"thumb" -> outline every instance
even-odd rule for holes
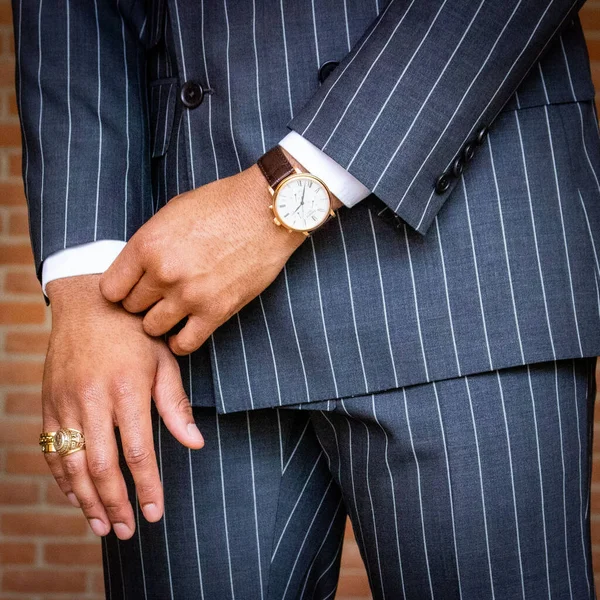
[[[193,449],[203,448],[204,442],[203,437],[196,426],[191,405],[183,386],[179,366],[175,358],[165,345],[160,351],[157,368],[152,390],[152,394],[158,411],[168,429],[178,441],[184,445]]]

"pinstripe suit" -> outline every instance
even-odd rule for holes
[[[600,145],[587,52],[577,13],[582,2],[427,0],[288,2],[192,2],[165,0],[57,6],[37,0],[14,0],[18,106],[23,127],[24,175],[37,273],[50,253],[81,243],[104,239],[126,239],[174,195],[246,168],[291,128],[328,154],[374,193],[351,209],[344,209],[293,255],[273,285],[212,334],[210,341],[180,363],[192,404],[200,418],[208,410],[225,420],[227,413],[263,409],[275,420],[278,406],[311,409],[310,423],[345,407],[379,397],[382,405],[407,389],[432,390],[433,381],[462,381],[499,371],[525,374],[522,365],[556,365],[555,382],[564,381],[566,364],[588,374],[590,359],[600,353],[599,233],[600,229]],[[205,101],[190,110],[179,99],[185,81],[202,85]],[[351,504],[341,473],[335,479],[357,526],[364,486]],[[317,71],[326,60],[340,63],[322,85]],[[319,435],[317,422],[312,445],[332,442]],[[369,557],[365,555],[373,586],[377,580]],[[588,435],[574,436],[588,450]]]

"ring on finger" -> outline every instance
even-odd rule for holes
[[[43,452],[56,452],[63,456],[85,449],[85,438],[83,432],[74,428],[62,427],[56,432],[43,432],[40,436],[40,443]]]

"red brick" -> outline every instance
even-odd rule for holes
[[[72,507],[66,496],[62,491],[54,479],[53,479],[47,483],[46,490],[46,503],[59,506],[67,506]]]
[[[39,332],[29,332],[14,331],[6,333],[5,350],[9,353],[40,354],[45,354],[47,349],[49,338],[49,332],[45,331]]]
[[[18,110],[16,96],[16,92],[12,88],[7,96],[8,114],[11,116],[18,117]]]
[[[37,445],[38,450],[34,449],[28,451],[8,450],[6,456],[6,472],[13,474],[48,475],[52,474],[39,446]],[[37,430],[37,435],[29,441],[32,447],[38,444],[39,434],[41,431],[41,426]]]
[[[103,598],[105,593],[104,576],[102,572],[93,574],[92,583],[92,591],[103,595]]]
[[[10,182],[0,182],[0,205],[17,206],[26,206],[26,202],[22,183]],[[0,137],[2,134],[2,128],[0,128]]]
[[[0,325],[27,324],[40,324],[44,323],[46,316],[46,307],[41,301],[39,302],[0,302]]]
[[[21,148],[22,141],[21,140],[21,131],[19,123],[6,123],[0,124],[0,133],[1,147],[14,148]]]
[[[59,536],[82,535],[91,531],[83,514],[77,508],[77,513],[73,515],[60,515],[52,513],[6,513],[0,516],[0,530],[5,534],[12,535]]]
[[[583,28],[587,32],[600,29],[600,5],[594,5],[588,2],[580,9],[579,14]],[[588,37],[590,37],[588,32]]]
[[[31,270],[23,271],[14,271],[6,273],[4,287],[6,292],[18,294],[36,294],[42,299],[41,285],[37,278],[33,268]]]
[[[7,25],[12,25],[12,15],[11,4],[2,3],[0,6],[0,24]]]
[[[10,481],[4,480],[0,482],[0,504],[7,505],[36,504],[39,497],[39,488],[37,483],[33,481]]]
[[[33,256],[31,246],[29,242],[4,242],[0,244],[0,264],[6,265],[15,264],[33,264]]]
[[[32,440],[36,440],[42,428],[40,416],[39,422],[31,420],[24,421],[20,419],[4,419],[0,431],[0,444],[4,445],[13,444],[27,445],[31,444]]]
[[[20,153],[14,153],[9,156],[9,175],[17,177],[22,177],[22,157]]]
[[[0,85],[5,86],[14,86],[15,80],[15,65],[13,57],[3,57],[0,60]],[[1,135],[0,134],[0,139],[3,139]]]
[[[41,414],[41,392],[32,393],[26,392],[10,392],[6,394],[5,403],[5,414],[37,415]]]
[[[8,231],[10,235],[29,235],[28,216],[24,210],[23,212],[14,212],[9,215],[9,222]]]
[[[101,542],[98,538],[98,542],[70,544],[68,545],[63,544],[51,543],[46,544],[44,548],[44,559],[47,564],[81,566],[86,565],[101,566],[102,562],[102,551]]]
[[[29,564],[34,562],[35,556],[35,545],[31,543],[9,542],[2,542],[0,545],[0,564],[4,565],[9,564]]]
[[[23,385],[30,384],[37,384],[42,381],[43,367],[43,362],[33,361],[0,361],[0,381],[4,384],[19,384]]]
[[[12,591],[49,594],[50,593],[81,593],[85,592],[87,575],[84,570],[68,571],[36,568],[27,570],[11,568],[12,569],[5,569],[2,581],[3,590]]]

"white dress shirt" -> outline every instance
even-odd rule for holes
[[[280,141],[280,145],[291,155],[309,172],[322,180],[339,200],[348,207],[353,206],[370,194],[369,190],[352,175],[326,154],[295,131],[291,131]],[[99,241],[80,244],[53,253],[44,260],[42,268],[42,290],[46,294],[46,286],[49,281],[63,277],[104,272],[114,260],[126,244],[126,241],[112,240],[101,240]]]

